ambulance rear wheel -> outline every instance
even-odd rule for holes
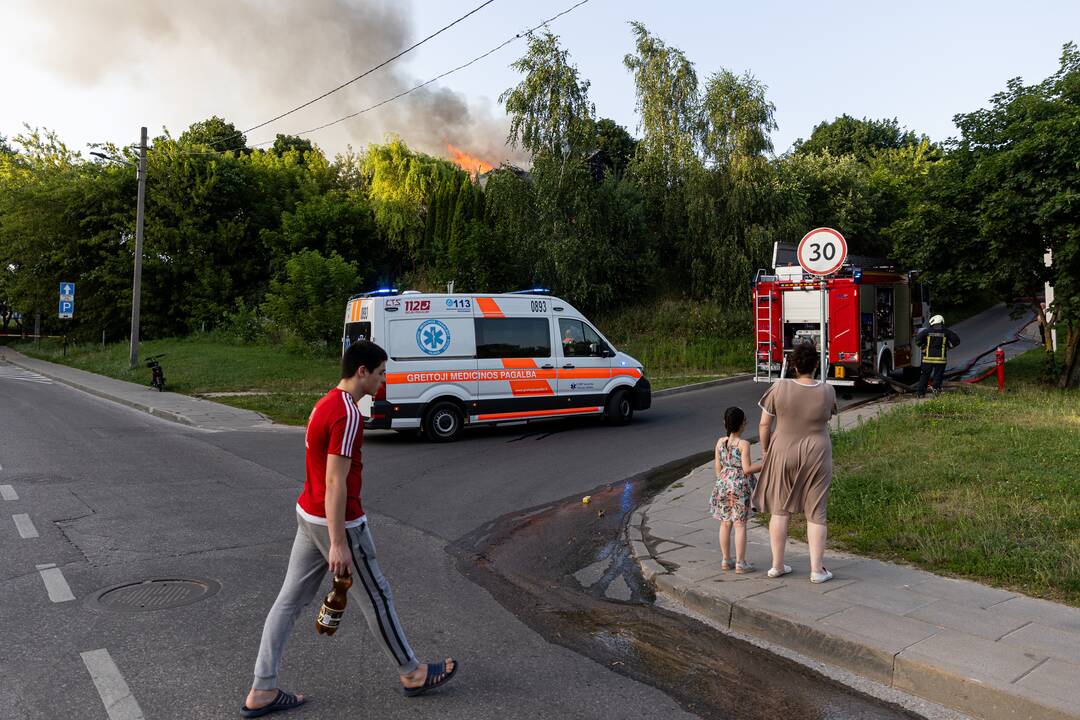
[[[614,425],[625,425],[632,421],[634,413],[633,399],[629,391],[625,389],[617,389],[611,393],[607,399],[604,416],[607,422]]]
[[[447,442],[455,440],[461,433],[464,423],[464,417],[462,411],[455,403],[448,401],[442,401],[434,404],[427,412],[424,417],[423,426],[424,433],[428,439],[434,442]]]

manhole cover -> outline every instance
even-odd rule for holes
[[[94,603],[106,609],[121,611],[149,611],[173,608],[189,604],[214,595],[220,588],[219,583],[211,580],[184,578],[166,578],[142,580],[123,584],[104,589],[94,594],[93,599]]]

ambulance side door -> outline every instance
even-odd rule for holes
[[[517,298],[481,298],[484,302],[478,302],[478,314],[474,319],[476,330],[476,351],[479,395],[478,409],[469,413],[478,421],[500,421],[521,419],[553,409],[556,397],[556,375],[549,302],[524,296]]]
[[[579,318],[555,316],[559,336],[558,351],[558,388],[561,407],[603,407],[605,398],[604,394],[611,377],[612,350],[589,323]]]

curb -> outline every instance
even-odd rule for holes
[[[179,413],[154,407],[119,397],[50,372],[46,369],[30,366],[8,356],[3,359],[13,365],[38,374],[60,383],[101,398],[124,405],[156,417],[187,426],[196,427],[195,423],[188,417]]]
[[[1077,720],[1078,716],[1041,702],[1037,694],[1026,695],[985,684],[964,674],[923,660],[904,649],[897,652],[875,644],[869,639],[838,626],[830,626],[770,610],[753,603],[754,597],[770,591],[765,590],[746,596],[724,597],[701,592],[694,581],[684,580],[654,557],[645,540],[648,535],[648,510],[644,506],[633,511],[625,531],[626,541],[646,580],[654,585],[657,592],[731,631],[756,638],[846,670],[884,685],[986,720],[1018,720],[1022,718],[1045,720]]]
[[[652,393],[653,398],[679,394],[742,381],[753,377],[753,373],[743,373],[740,374],[718,379],[660,390]]]
[[[126,398],[118,396],[53,372],[47,367],[53,364],[46,361],[37,361],[46,367],[41,367],[23,362],[21,354],[12,349],[19,358],[13,358],[9,353],[3,353],[2,360],[15,366],[41,375],[59,383],[92,395],[133,409],[167,421],[194,428],[204,428],[199,422],[182,413],[145,404]],[[231,411],[237,408],[219,404],[209,400],[176,394],[181,397],[227,408]],[[259,416],[267,425],[273,425],[272,421],[261,413],[247,411]],[[81,371],[93,375],[97,375],[88,371]],[[114,378],[108,378],[111,382]]]

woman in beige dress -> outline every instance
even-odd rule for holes
[[[759,427],[759,434],[763,455],[763,464],[752,500],[753,507],[770,513],[769,529],[772,561],[768,576],[774,578],[790,573],[793,569],[784,563],[784,553],[791,513],[802,512],[806,517],[811,566],[811,583],[827,582],[833,575],[822,565],[827,534],[826,517],[828,494],[832,476],[832,447],[827,423],[836,410],[835,390],[829,384],[813,379],[819,364],[818,353],[811,344],[798,345],[791,355],[791,362],[796,372],[795,380],[779,380],[766,392],[760,403],[763,412]]]

